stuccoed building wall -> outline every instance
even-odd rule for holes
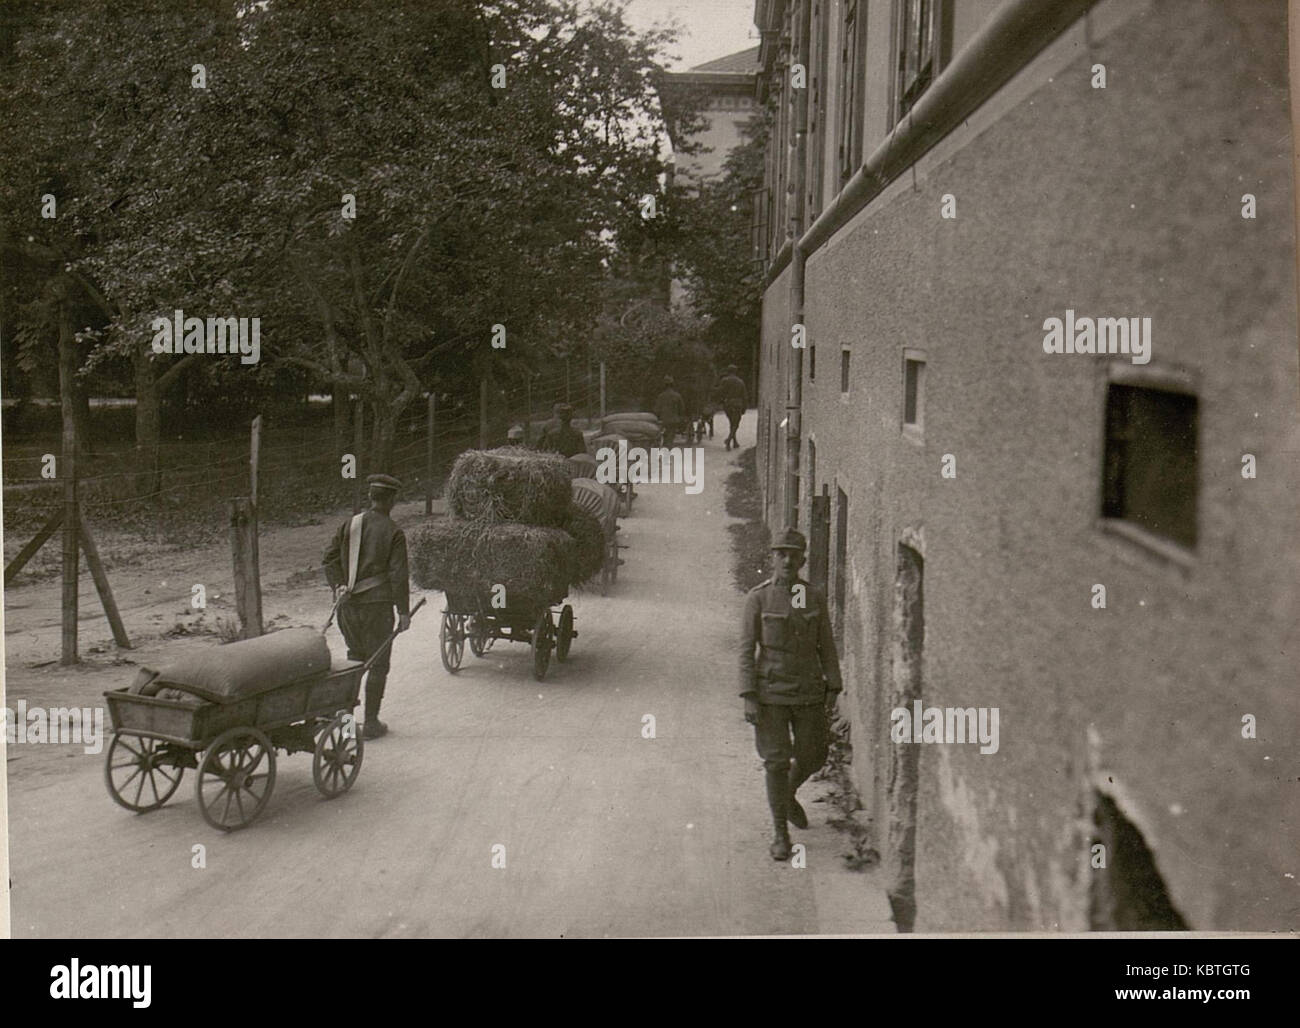
[[[803,383],[803,468],[816,444],[816,482],[803,482],[800,527],[807,528],[809,491],[845,491],[848,513],[842,646],[857,782],[888,871],[897,868],[900,812],[889,713],[900,657],[896,590],[900,542],[922,555],[924,623],[919,689],[925,705],[999,708],[999,750],[982,756],[977,745],[917,745],[915,889],[917,931],[1109,927],[1098,912],[1109,872],[1091,866],[1099,835],[1097,805],[1110,803],[1140,837],[1176,911],[1192,929],[1295,929],[1297,826],[1296,582],[1300,582],[1296,286],[1284,4],[1155,2],[1105,6],[1106,17],[1074,25],[807,260],[805,316],[818,376]],[[1100,523],[1109,375],[1133,384],[1175,381],[1198,400],[1197,542],[1185,556],[1120,535]],[[1153,359],[1043,353],[1044,320],[1070,308],[1083,317],[1151,317]],[[762,397],[781,421],[789,338],[787,271],[766,291]],[[925,359],[920,429],[902,430],[904,349]],[[782,455],[774,434],[770,523],[780,525]],[[840,350],[851,352],[848,393],[840,392]],[[1242,194],[1255,195],[1258,217],[1242,218]],[[1242,478],[1243,454],[1256,456],[1258,478]],[[943,195],[955,198],[957,218],[940,218]],[[1106,65],[1106,89],[1090,85],[1096,63]],[[940,477],[943,455],[955,457],[955,478]],[[1243,738],[1243,716],[1254,716],[1256,739]],[[1106,608],[1093,607],[1096,584],[1106,586]]]

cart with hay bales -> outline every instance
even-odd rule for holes
[[[409,536],[412,574],[420,587],[441,589],[447,599],[440,630],[440,654],[444,667],[453,674],[461,669],[466,646],[480,658],[499,640],[527,644],[532,650],[534,678],[544,679],[553,653],[560,662],[567,660],[576,631],[573,608],[564,601],[570,589],[595,579],[606,559],[605,531],[599,520],[573,503],[568,464],[556,455],[509,447],[487,451],[467,451],[456,460],[446,486],[450,516],[432,519],[414,529]]]
[[[607,595],[610,584],[617,581],[618,567],[622,562],[618,551],[627,547],[617,541],[618,530],[617,517],[620,501],[619,493],[613,488],[589,478],[576,478],[572,483],[573,504],[593,517],[600,525],[604,542],[604,558],[600,571],[600,590],[602,596]]]

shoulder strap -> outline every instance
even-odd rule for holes
[[[355,584],[358,571],[364,511],[355,515],[351,520],[349,527],[349,545],[347,590],[351,591]]]

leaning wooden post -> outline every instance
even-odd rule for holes
[[[255,514],[250,497],[241,497],[230,500],[230,523],[237,610],[241,625],[240,639],[248,639],[263,634],[257,535]]]
[[[432,514],[434,483],[436,394],[431,390],[428,398],[427,411],[426,481],[425,492],[425,514]]]
[[[114,598],[109,581],[87,523],[83,516],[79,521],[78,528],[81,545],[98,594],[111,628],[115,643],[119,648],[130,649],[131,645]]]

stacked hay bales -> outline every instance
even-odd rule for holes
[[[549,605],[598,572],[604,558],[603,545],[597,557],[591,537],[604,538],[599,524],[572,503],[569,466],[560,456],[514,447],[465,452],[456,460],[449,477],[446,492],[450,516],[429,521],[409,533],[411,575],[421,588],[435,588],[468,601],[491,592],[496,585],[505,586],[508,607],[528,608]]]

